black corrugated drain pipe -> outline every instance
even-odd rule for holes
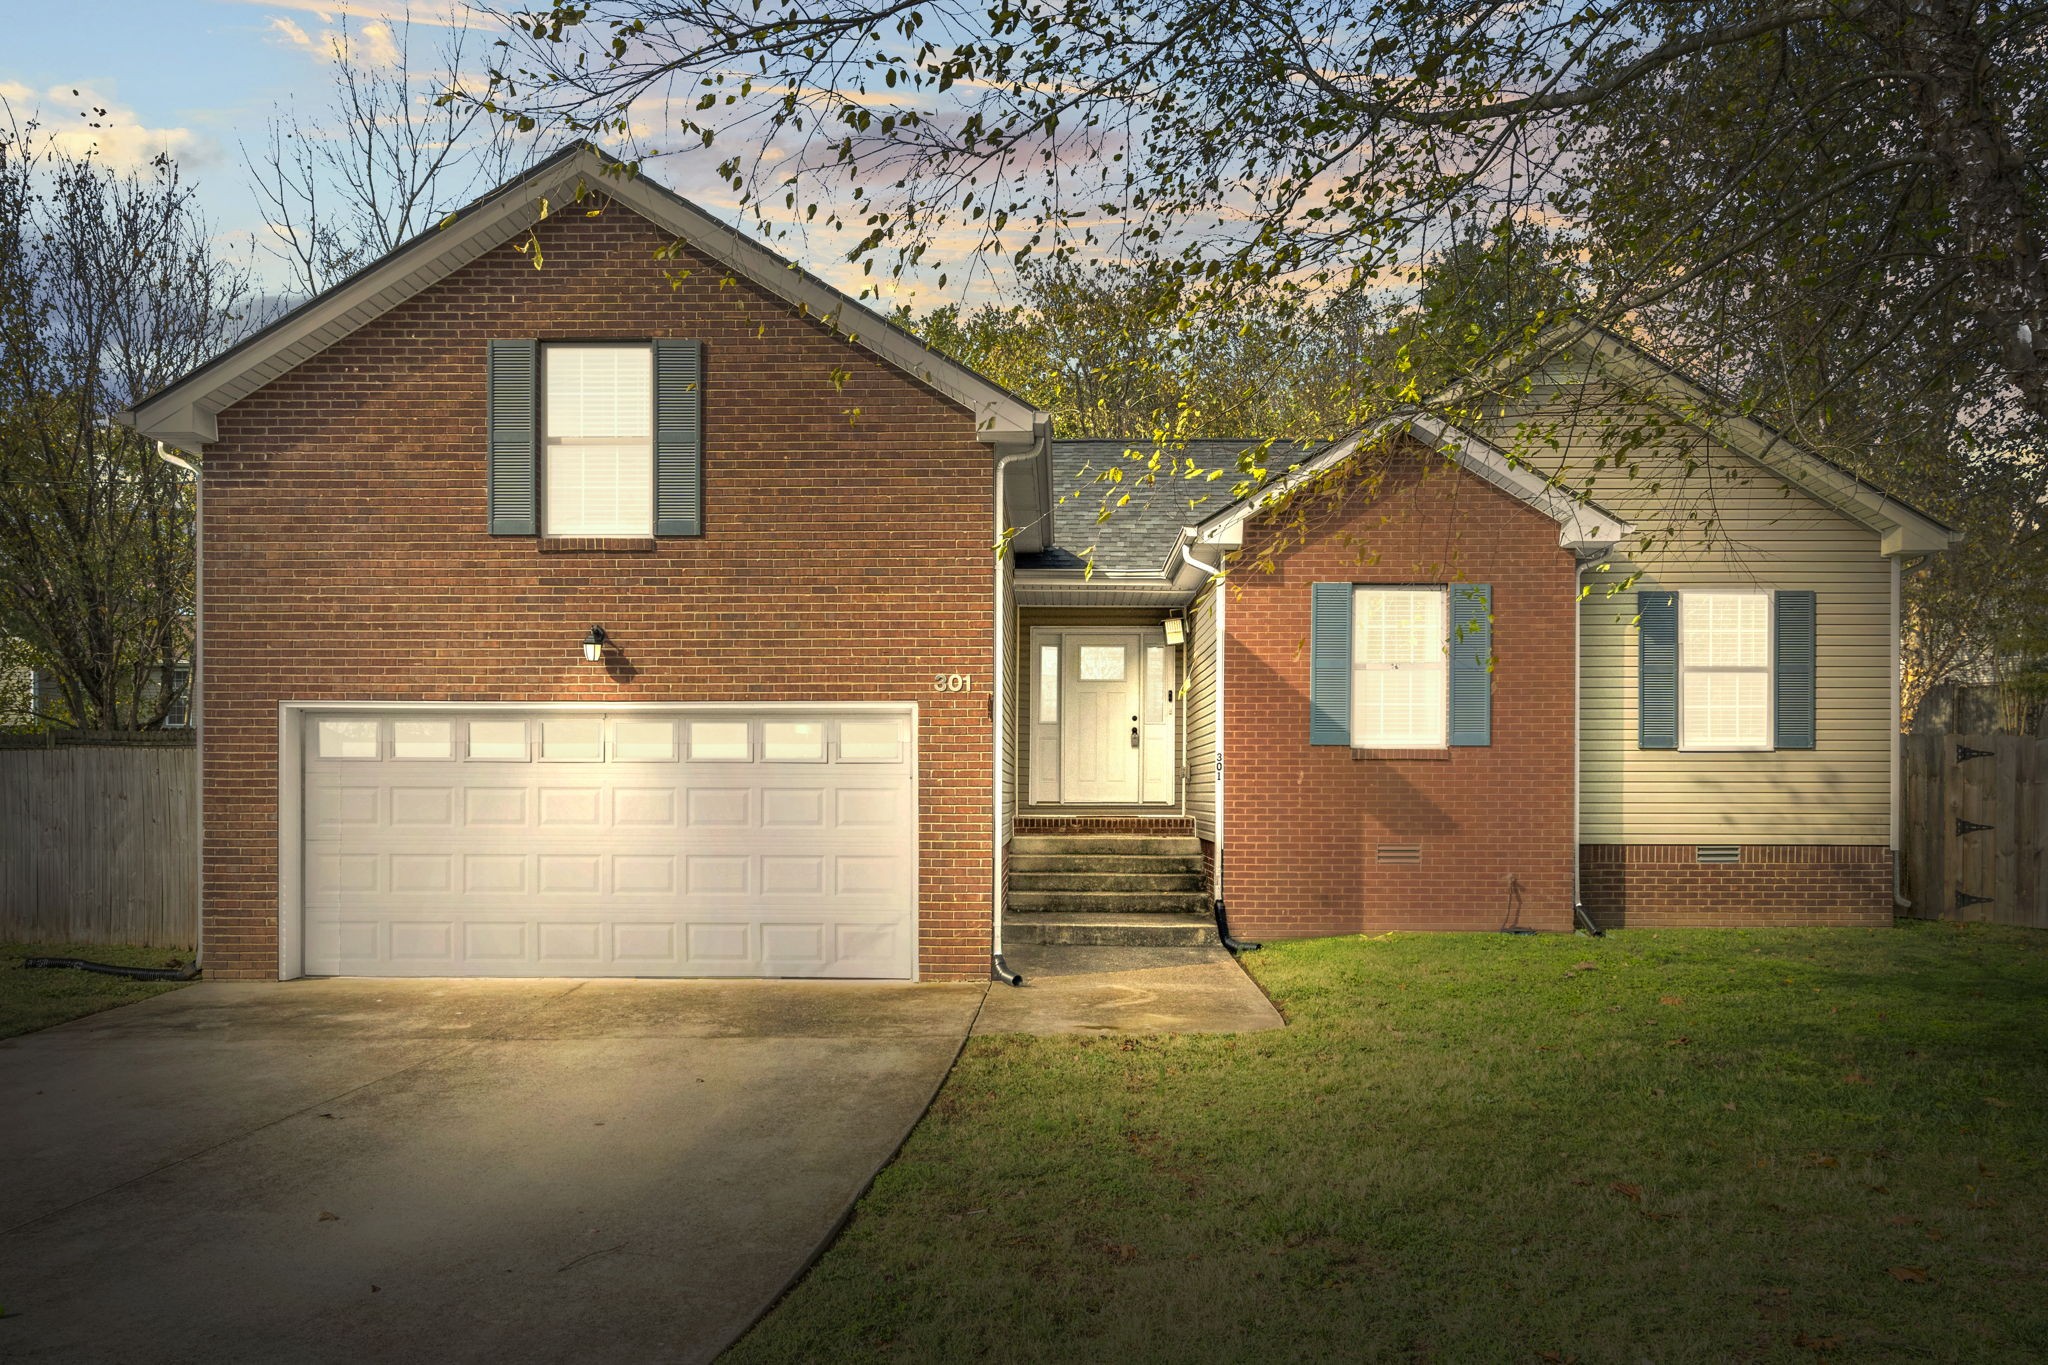
[[[1260,950],[1262,944],[1255,942],[1241,941],[1233,938],[1229,932],[1225,902],[1220,898],[1213,901],[1213,908],[1216,926],[1220,941],[1227,950],[1233,953],[1241,953]]]

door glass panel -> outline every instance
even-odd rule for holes
[[[317,723],[318,754],[321,758],[356,759],[376,759],[379,755],[378,735],[379,723],[374,720],[322,720]]]
[[[527,759],[527,733],[525,720],[504,721],[471,721],[468,725],[469,757],[473,759],[523,761]]]
[[[1113,646],[1082,645],[1079,649],[1079,678],[1085,681],[1121,681],[1126,677],[1126,646]]]
[[[839,728],[839,756],[842,760],[896,762],[902,759],[902,736],[899,723],[893,720],[873,721],[849,721],[841,721]]]
[[[818,762],[824,758],[824,728],[821,722],[766,722],[763,726],[763,756],[768,762]]]
[[[750,726],[745,721],[731,722],[691,721],[689,725],[689,757],[694,761],[747,761],[751,759]]]
[[[1047,644],[1039,647],[1038,694],[1037,721],[1042,725],[1057,725],[1058,719],[1059,645]]]
[[[614,722],[613,753],[616,760],[667,762],[675,758],[674,723],[664,720],[631,720],[621,719]]]
[[[453,757],[453,725],[447,721],[398,721],[393,723],[393,757],[399,759],[447,759]]]
[[[1165,646],[1150,645],[1145,648],[1144,718],[1147,724],[1159,724],[1165,719]]]
[[[602,721],[599,717],[547,718],[541,724],[541,756],[544,761],[597,762],[603,759]]]

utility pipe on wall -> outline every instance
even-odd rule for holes
[[[992,969],[996,978],[1012,986],[1021,986],[1024,978],[1009,967],[1004,957],[1003,924],[1005,894],[1004,787],[1004,734],[1007,673],[1005,564],[1009,551],[1006,545],[996,556],[994,570],[992,720]],[[1006,470],[1012,463],[1038,455],[1038,449],[1002,454],[994,464],[994,545],[1002,546],[1007,529],[1005,485]]]

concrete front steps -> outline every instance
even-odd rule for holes
[[[1218,945],[1199,843],[1192,835],[1127,833],[1036,833],[1015,835],[1008,851],[1009,887],[1004,925],[1006,943],[1076,946],[1195,947]]]

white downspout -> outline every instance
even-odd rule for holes
[[[205,923],[204,867],[205,849],[204,719],[202,712],[203,671],[204,569],[203,527],[204,511],[204,481],[200,467],[159,441],[155,442],[159,459],[190,472],[195,492],[194,527],[195,576],[193,657],[188,688],[188,716],[194,739],[194,827],[197,846],[195,862],[196,917],[193,968],[203,968]]]
[[[1893,868],[1892,898],[1895,909],[1910,912],[1913,908],[1913,902],[1903,895],[1900,837],[1902,784],[1901,765],[1902,729],[1902,570],[1900,558],[1894,555],[1890,558],[1889,645],[1890,669],[1889,701],[1890,705],[1888,841]]]
[[[1023,985],[1023,977],[1011,970],[1004,959],[1003,927],[1005,891],[1004,788],[1003,762],[1007,667],[1004,563],[1010,552],[1004,542],[1007,527],[1005,488],[1005,472],[1012,463],[1039,455],[1039,448],[1002,454],[994,464],[994,545],[1005,546],[995,559],[994,574],[992,721],[992,969],[996,978],[1016,987]]]
[[[1225,796],[1224,776],[1225,764],[1225,644],[1227,632],[1227,583],[1219,580],[1221,570],[1194,559],[1184,543],[1180,551],[1183,561],[1208,577],[1215,598],[1214,621],[1214,780],[1215,784],[1213,885],[1212,898],[1217,907],[1224,906]],[[1217,914],[1219,938],[1234,951],[1256,949],[1257,944],[1238,942],[1229,935],[1224,914],[1219,907]]]

